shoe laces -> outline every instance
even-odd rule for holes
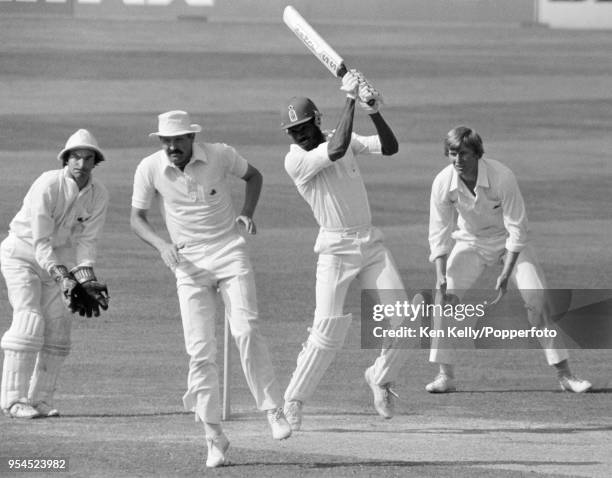
[[[274,422],[278,422],[284,415],[283,410],[282,408],[279,408],[268,411],[268,417]]]
[[[28,403],[24,403],[24,402],[19,401],[14,403],[9,407],[9,411],[14,412],[16,412],[20,410],[29,408],[33,408],[33,406]]]
[[[391,399],[391,395],[392,396],[399,399],[400,398],[398,394],[392,389],[393,383],[388,383],[382,386],[382,387],[384,391],[384,398],[387,403],[390,403]]]
[[[299,412],[301,410],[302,406],[302,402],[298,401],[291,401],[287,403],[287,408],[288,412],[295,413]]]

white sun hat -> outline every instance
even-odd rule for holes
[[[163,113],[158,116],[158,131],[150,134],[149,136],[153,136],[170,137],[193,133],[198,133],[202,131],[202,129],[200,125],[192,123],[189,115],[187,112],[179,110],[174,110]]]
[[[104,155],[98,145],[98,143],[94,136],[86,129],[79,129],[69,137],[64,147],[58,155],[57,157],[60,162],[66,160],[69,152],[76,149],[88,149],[94,151],[97,156],[95,162],[97,163],[105,160]]]

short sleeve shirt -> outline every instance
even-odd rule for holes
[[[328,154],[328,142],[324,142],[311,151],[306,151],[294,143],[285,157],[285,169],[295,184],[299,192],[312,209],[315,218],[320,227],[331,230],[371,225],[371,213],[367,193],[356,158],[360,154],[381,154],[381,144],[378,136],[361,136],[353,133],[346,155],[336,161],[331,161]]]
[[[156,196],[161,200],[161,211],[171,238],[174,243],[212,242],[237,230],[235,223],[236,214],[233,205],[228,180],[230,176],[243,177],[248,169],[248,163],[233,147],[220,143],[208,143],[198,144],[194,143],[192,159],[182,171],[169,160],[164,150],[160,150],[142,160],[135,171],[132,204],[134,208],[149,210]]]

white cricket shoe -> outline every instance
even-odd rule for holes
[[[559,380],[560,386],[562,391],[568,391],[576,393],[582,393],[587,391],[591,389],[592,385],[588,380],[581,379],[572,375],[563,377]]]
[[[290,426],[293,431],[297,431],[301,429],[302,419],[302,412],[303,402],[298,400],[285,401],[284,412],[286,419]]]
[[[291,435],[292,429],[284,415],[283,409],[279,407],[275,409],[271,409],[267,411],[267,419],[271,428],[272,434],[273,439],[278,440],[288,439]]]
[[[226,454],[230,444],[228,439],[223,433],[215,437],[207,437],[206,439],[208,451],[206,463],[206,467],[213,468],[226,464],[227,460]]]
[[[39,413],[41,418],[50,417],[48,418],[56,417],[60,416],[59,410],[47,404],[47,403],[43,401],[34,405],[34,407]]]
[[[14,402],[9,408],[4,410],[4,414],[12,418],[29,419],[36,418],[40,416],[40,412],[30,404],[22,402]]]
[[[442,373],[437,375],[431,383],[427,384],[425,388],[427,392],[432,393],[447,393],[456,391],[456,387],[455,380],[447,375]]]
[[[374,406],[379,415],[386,419],[392,418],[394,414],[394,404],[393,397],[399,398],[397,394],[391,389],[392,383],[387,383],[383,385],[377,385],[372,376],[372,367],[366,369],[364,376],[367,383],[373,392],[374,400]]]

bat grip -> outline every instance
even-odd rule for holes
[[[340,67],[337,72],[337,76],[340,78],[343,78],[344,76],[348,71],[348,70],[345,64],[343,63]],[[372,100],[370,100],[366,103],[370,106],[374,106],[375,102],[376,102],[373,98]]]

